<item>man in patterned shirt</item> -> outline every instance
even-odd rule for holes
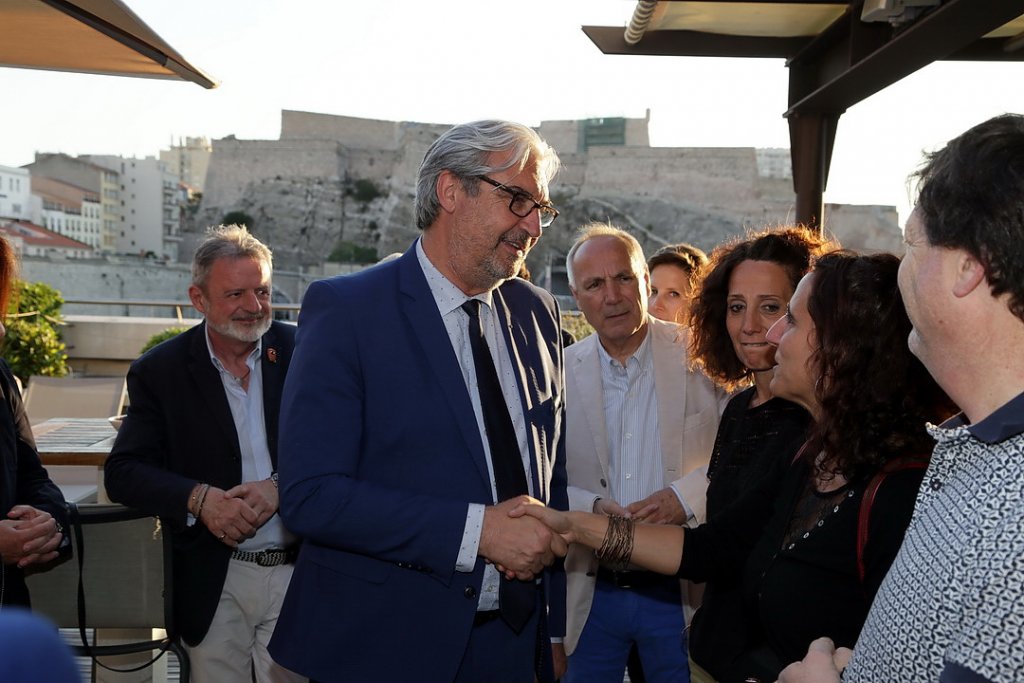
[[[1024,478],[1024,142],[1024,116],[1006,114],[976,126],[930,157],[922,171],[917,205],[906,226],[907,252],[900,270],[900,287],[913,326],[908,345],[964,413],[931,431],[937,442],[903,545],[879,591],[853,653],[835,650],[826,638],[813,643],[805,660],[784,670],[780,682],[839,681],[839,669],[850,658],[842,681],[1014,682],[1024,680]]]

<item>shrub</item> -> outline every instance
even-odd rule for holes
[[[376,249],[372,247],[366,247],[344,240],[340,240],[326,260],[331,262],[370,264],[376,263],[378,259]]]
[[[145,353],[159,344],[178,335],[179,334],[189,329],[188,327],[176,326],[164,330],[151,336],[141,350],[140,355]]]
[[[251,232],[253,228],[253,218],[245,212],[235,210],[224,215],[221,220],[221,225],[239,225],[248,228]]]
[[[573,334],[577,341],[580,341],[594,332],[594,330],[588,322],[583,314],[578,312],[562,312],[561,317],[561,323],[563,328]]]
[[[60,292],[48,284],[40,282],[32,283],[19,280],[15,282],[13,296],[16,313],[38,313],[43,316],[51,318],[59,325],[60,312],[64,301]]]
[[[355,200],[365,205],[384,194],[373,181],[368,179],[358,179],[354,181],[352,188],[352,195]]]
[[[15,375],[25,383],[32,374],[58,377],[68,375],[67,356],[64,343],[60,339],[58,327],[62,323],[59,312],[64,301],[59,291],[47,284],[16,281],[14,291],[14,309],[6,325],[7,332],[0,347],[0,352],[7,361]]]
[[[45,322],[34,322],[25,318],[11,319],[6,326],[7,332],[3,342],[2,354],[16,376],[25,384],[32,375],[41,375],[59,377],[68,375],[67,358],[64,344],[53,327]]]

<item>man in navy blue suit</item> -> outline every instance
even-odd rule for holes
[[[556,153],[529,127],[501,121],[484,121],[452,127],[430,147],[418,173],[416,212],[422,235],[402,257],[354,275],[312,283],[304,297],[295,352],[282,401],[280,469],[281,513],[288,527],[305,538],[270,650],[281,664],[320,681],[533,683],[537,661],[550,661],[544,622],[557,639],[564,630],[564,574],[543,568],[566,550],[560,538],[542,525],[506,514],[526,495],[553,506],[566,509],[563,431],[563,375],[558,308],[550,294],[514,277],[530,249],[558,213],[548,200],[548,185],[559,164]],[[510,472],[522,485],[509,489]]]

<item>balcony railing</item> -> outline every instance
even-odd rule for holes
[[[173,309],[175,317],[181,320],[185,318],[198,318],[203,317],[192,306],[191,302],[187,301],[155,300],[143,299],[104,299],[64,298],[65,305],[81,305],[111,307],[111,314],[132,317],[131,308],[147,307],[151,309]],[[289,320],[293,317],[291,313],[297,313],[300,309],[300,304],[274,302],[273,306],[274,312],[287,312]],[[154,311],[150,311],[151,316]]]

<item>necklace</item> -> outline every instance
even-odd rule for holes
[[[230,373],[228,373],[232,378],[235,382],[241,385],[248,377],[251,373],[252,368],[248,368],[244,374],[240,376],[236,376]]]

